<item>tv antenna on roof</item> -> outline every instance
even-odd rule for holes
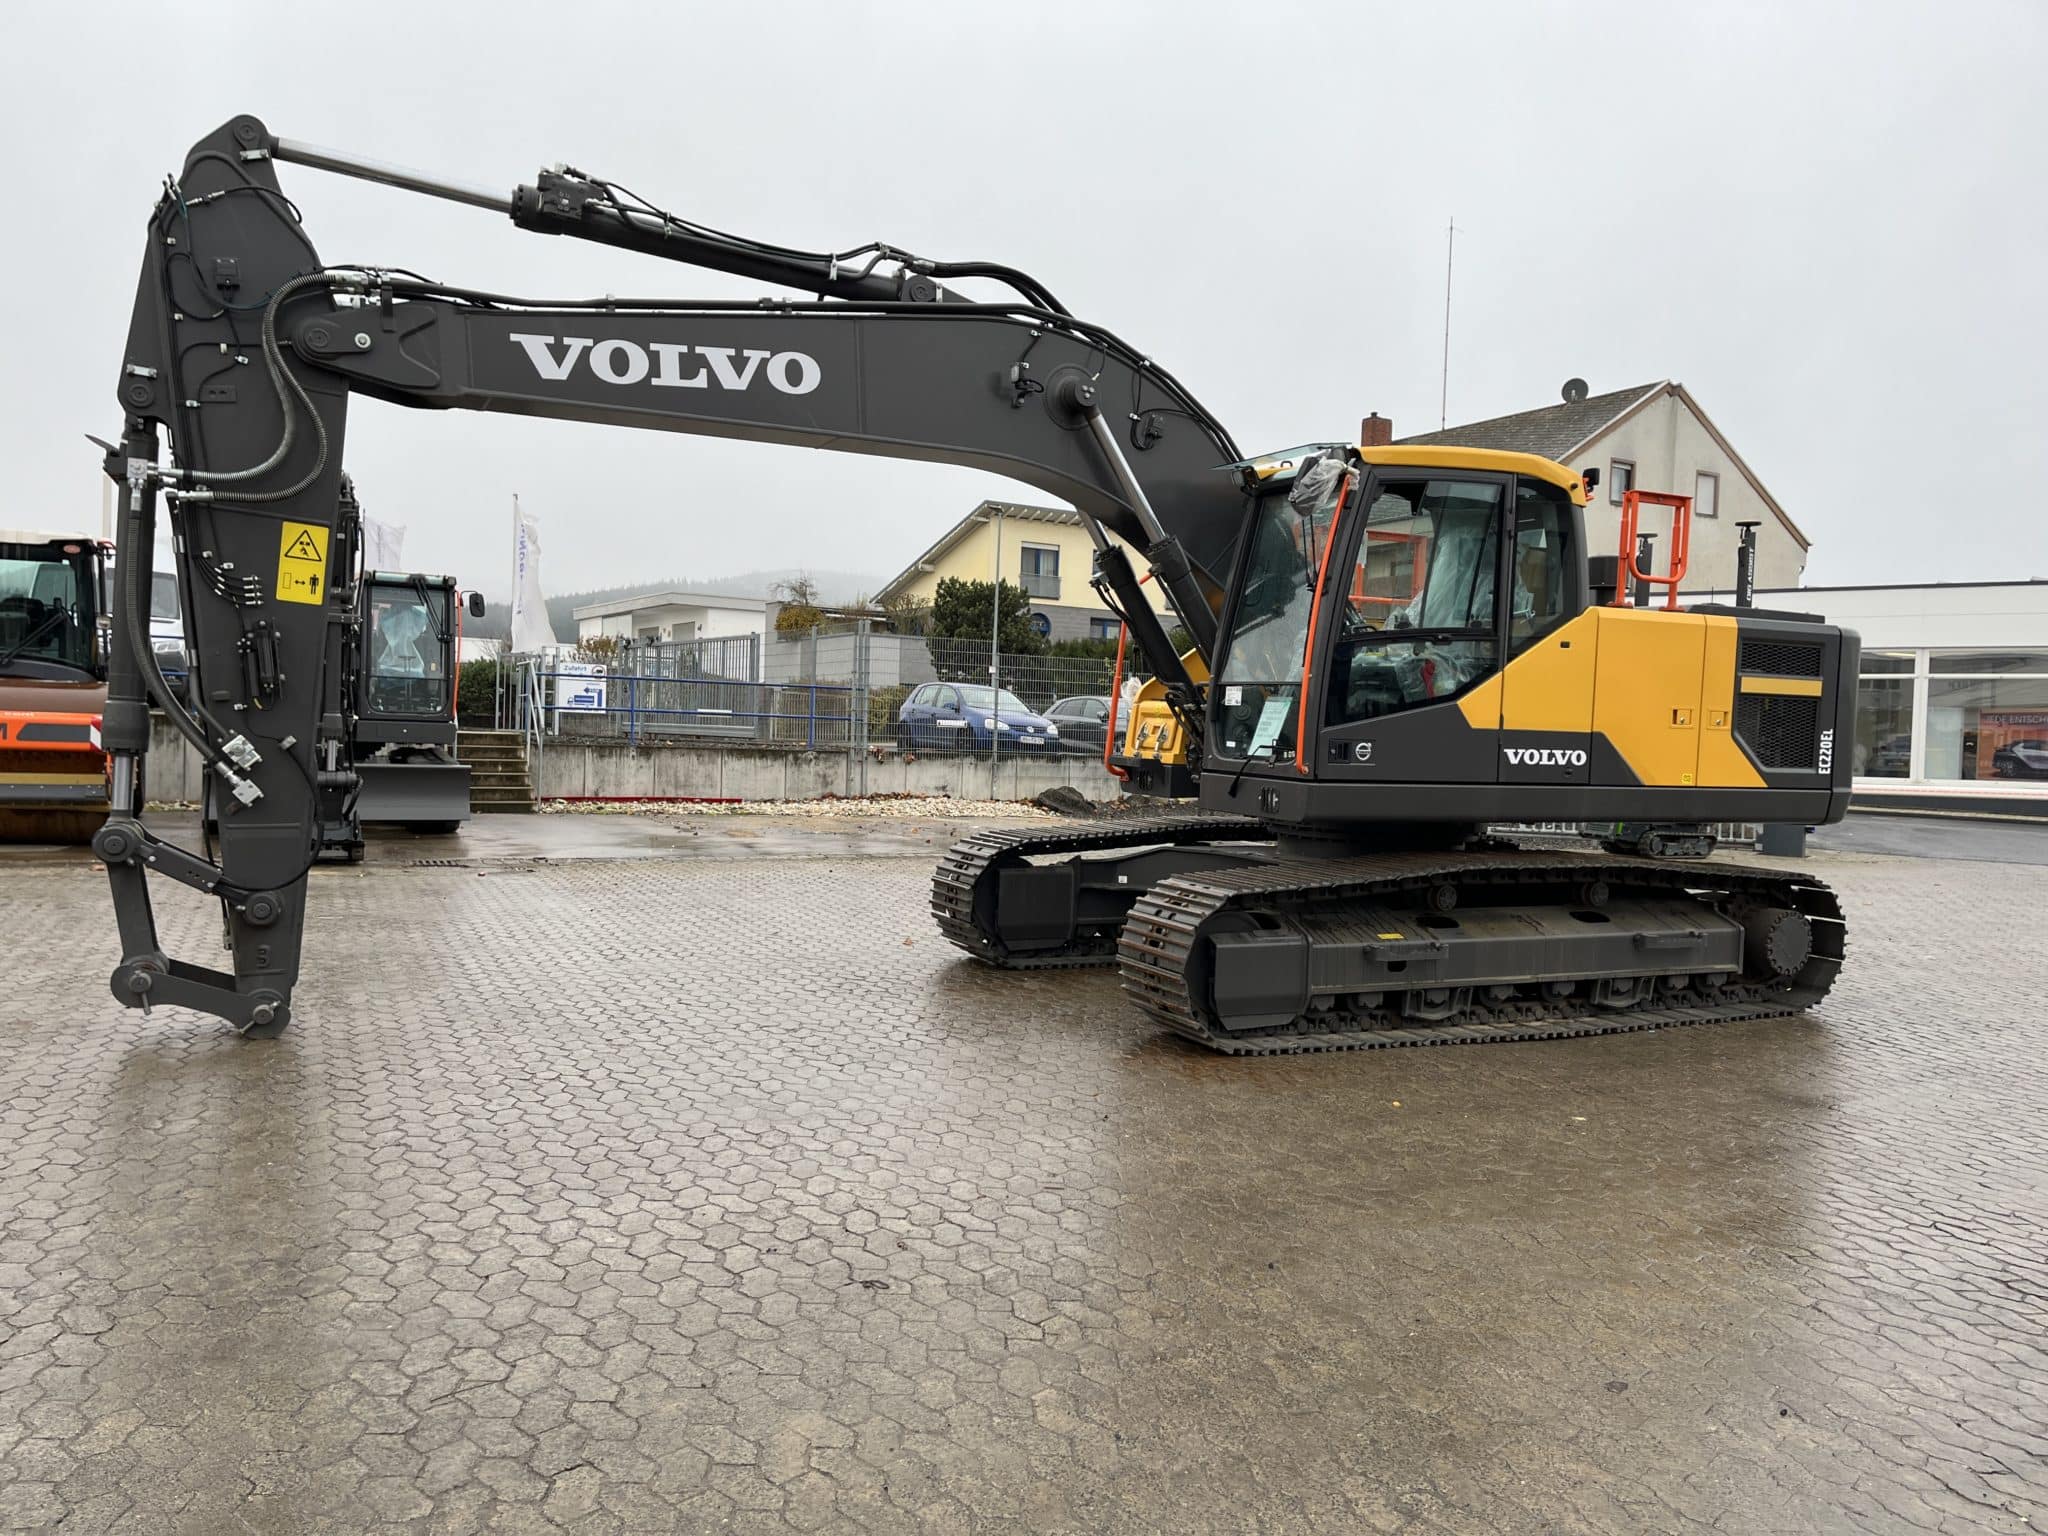
[[[1562,399],[1569,404],[1582,403],[1588,396],[1588,384],[1583,378],[1574,377],[1568,379],[1562,386]]]
[[[1448,362],[1450,336],[1452,283],[1452,266],[1454,257],[1455,227],[1454,218],[1447,222],[1446,296],[1443,351],[1442,380],[1440,399],[1440,430],[1447,426]]]

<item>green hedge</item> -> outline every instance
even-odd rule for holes
[[[460,664],[458,676],[457,701],[458,723],[475,728],[490,728],[494,723],[494,709],[501,662],[496,658],[482,658]]]
[[[869,693],[867,711],[868,737],[870,742],[894,741],[901,706],[912,690],[909,684],[872,689]]]

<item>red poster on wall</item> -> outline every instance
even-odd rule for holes
[[[2000,778],[2048,778],[2048,710],[1981,710],[1977,717],[1976,775],[1979,779]]]

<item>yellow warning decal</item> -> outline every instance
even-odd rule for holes
[[[1404,936],[1397,932],[1384,932],[1376,935],[1377,939],[1393,941],[1401,940]]]
[[[281,527],[279,565],[275,596],[278,601],[312,604],[321,602],[325,595],[329,530],[318,526],[296,522],[284,522]]]

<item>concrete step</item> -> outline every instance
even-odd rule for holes
[[[531,794],[513,793],[500,794],[486,792],[472,794],[471,809],[474,813],[501,811],[522,811],[535,809],[535,802]]]
[[[517,730],[467,729],[459,731],[457,752],[471,772],[471,808],[474,813],[531,813],[536,809],[527,758],[525,733]]]

